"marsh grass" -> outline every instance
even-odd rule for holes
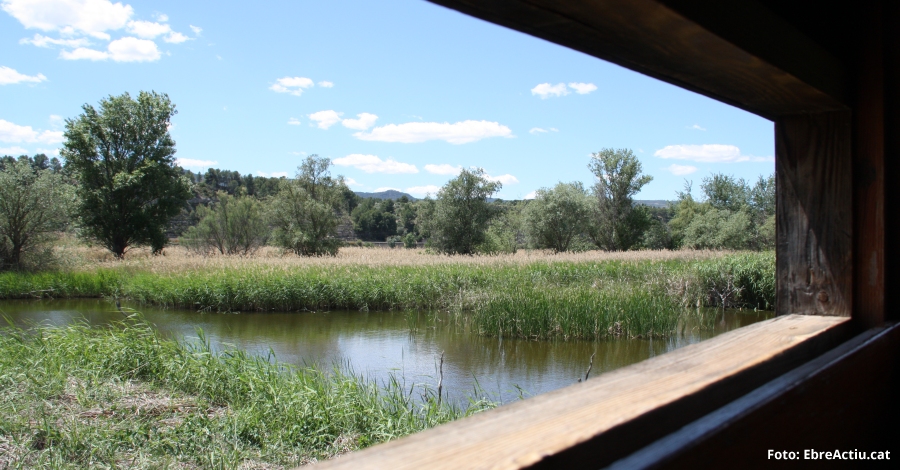
[[[376,310],[445,310],[457,313],[456,320],[476,325],[480,334],[537,338],[581,338],[657,336],[673,333],[679,318],[703,306],[772,309],[775,295],[775,253],[721,253],[701,251],[647,251],[616,253],[593,252],[555,255],[544,252],[524,252],[501,256],[444,256],[427,254],[420,250],[344,247],[336,257],[306,258],[287,256],[268,247],[252,257],[222,256],[196,256],[181,248],[168,248],[165,257],[134,252],[123,262],[108,260],[95,249],[75,247],[73,256],[83,259],[77,268],[47,273],[0,273],[0,298],[83,297],[117,297],[161,306],[220,312],[261,311]]]
[[[282,468],[328,458],[417,431],[492,407],[487,399],[474,398],[464,407],[438,401],[433,388],[421,385],[410,387],[392,378],[381,385],[352,373],[346,366],[325,370],[315,367],[296,368],[276,362],[273,357],[251,357],[238,350],[214,353],[200,332],[199,341],[183,343],[163,339],[139,317],[107,327],[90,327],[83,323],[65,327],[37,327],[27,330],[11,327],[0,330],[0,436],[0,468],[168,468]]]

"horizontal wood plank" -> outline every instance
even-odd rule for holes
[[[870,329],[822,355],[785,374],[740,398],[610,466],[612,470],[662,468],[760,468],[772,463],[767,454],[768,449],[799,451],[803,449],[889,449],[889,445],[895,443],[898,432],[893,422],[899,404],[891,398],[898,395],[900,374],[900,326],[895,324],[888,327]],[[823,462],[815,461],[812,466],[820,467]],[[895,430],[886,434],[884,429]]]
[[[824,355],[780,377],[738,400],[620,462],[612,468],[640,469],[645,468],[711,468],[748,469],[768,467],[774,463],[767,455],[768,448],[802,453],[806,448],[818,451],[857,450],[867,453],[874,451],[894,451],[900,432],[895,423],[900,407],[896,399],[900,389],[900,327],[894,325],[868,330]],[[864,462],[814,460],[802,461],[779,462],[787,468],[845,468],[858,466]]]
[[[505,406],[404,438],[319,464],[316,468],[451,469],[465,468],[480,469],[561,468],[558,466],[606,465],[675,430],[831,348],[849,336],[851,326],[846,318],[789,315],[748,326],[569,387]]]

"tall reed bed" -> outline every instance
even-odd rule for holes
[[[667,253],[609,257],[590,256],[553,258],[547,255],[533,255],[525,263],[513,257],[502,259],[455,257],[437,257],[439,262],[403,263],[315,260],[303,264],[292,260],[281,263],[265,257],[246,259],[240,264],[228,259],[209,262],[219,265],[182,266],[174,270],[163,260],[157,265],[105,264],[92,270],[74,270],[43,274],[0,273],[0,298],[111,296],[164,306],[209,311],[294,311],[339,309],[362,310],[424,310],[445,309],[468,315],[483,334],[544,338],[594,338],[611,335],[640,336],[669,334],[685,310],[678,307],[718,306],[769,309],[775,305],[775,253],[738,253],[713,256],[703,252],[676,256]],[[428,259],[430,255],[397,253]],[[369,249],[379,253],[393,251]]]
[[[342,367],[327,371],[314,367],[294,368],[266,358],[251,357],[240,351],[213,353],[201,333],[199,342],[181,343],[160,338],[150,326],[141,320],[129,320],[107,328],[79,325],[64,327],[40,327],[28,331],[10,327],[0,331],[0,435],[0,468],[104,468],[114,467],[147,468],[179,467],[266,468],[299,465],[389,440],[492,407],[492,403],[475,397],[465,408],[438,401],[432,388],[408,388],[394,379],[378,385]]]
[[[522,287],[487,295],[472,311],[472,321],[481,333],[487,335],[543,339],[559,338],[564,339],[592,339],[623,336],[659,336],[666,335],[675,330],[679,320],[687,311],[668,297],[650,289],[642,289],[623,283],[603,288],[570,287],[554,289],[537,289],[530,287]]]

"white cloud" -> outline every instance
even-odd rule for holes
[[[287,123],[290,125],[301,125],[301,121],[299,119],[291,117]]]
[[[361,113],[357,115],[358,119],[345,119],[341,122],[343,126],[351,129],[360,130],[365,130],[373,126],[379,116],[373,114],[367,113]]]
[[[374,155],[353,154],[340,158],[334,159],[333,164],[340,166],[350,166],[368,173],[407,174],[417,173],[419,172],[415,165],[398,162],[390,158],[384,161]]]
[[[189,25],[189,28],[192,30],[195,35],[196,36],[200,36],[203,29],[200,27],[192,25]]]
[[[433,174],[446,175],[455,175],[459,174],[462,169],[460,166],[453,166],[449,164],[441,164],[437,165],[433,164],[426,164],[424,168],[428,172]]]
[[[393,190],[398,191],[400,191],[400,189],[391,187],[380,187],[376,189],[375,188],[374,192],[381,192]]]
[[[52,38],[39,34],[35,34],[32,39],[24,38],[19,40],[19,44],[30,44],[37,47],[48,48],[52,46],[60,46],[70,48],[84,47],[90,45],[90,41],[86,38],[60,39]]]
[[[108,47],[109,57],[113,60],[119,62],[135,62],[154,61],[159,59],[161,55],[156,45],[153,41],[131,37],[126,37],[111,42]]]
[[[670,145],[656,151],[654,155],[664,159],[687,160],[705,163],[759,162],[771,162],[775,159],[771,156],[763,157],[759,157],[746,155],[742,155],[739,148],[733,145],[711,144],[705,144],[701,145]]]
[[[168,43],[178,44],[192,39],[179,32],[175,32],[173,31],[166,35],[163,40]]]
[[[707,129],[702,127],[697,124],[692,125],[694,126],[689,126],[686,128],[691,129],[703,131],[706,131]]]
[[[60,154],[60,149],[56,148],[54,149],[40,148],[40,147],[36,149],[36,153],[42,153],[48,155],[55,156],[59,156]]]
[[[340,116],[344,113],[340,113],[333,110],[325,110],[307,115],[310,119],[317,122],[317,126],[321,129],[327,129],[333,125],[341,121]]]
[[[90,60],[95,61],[102,60],[106,60],[110,57],[107,52],[81,47],[80,47],[72,51],[61,51],[59,57],[66,60]]]
[[[345,184],[348,186],[363,186],[362,184],[358,183],[355,179],[351,178],[344,178]]]
[[[587,94],[593,91],[597,90],[597,86],[592,83],[580,83],[574,82],[576,83],[569,83],[568,86],[573,89],[579,94]]]
[[[530,129],[529,132],[530,134],[547,133],[548,131],[542,128],[535,127],[535,128]]]
[[[288,93],[295,96],[301,96],[303,90],[314,86],[314,82],[310,79],[305,77],[284,77],[276,80],[276,83],[270,86],[269,89],[280,93]]]
[[[267,177],[271,177],[276,178],[285,177],[289,176],[287,172],[274,172],[268,173],[260,171],[256,172],[258,176]]]
[[[47,80],[46,76],[40,73],[33,76],[22,74],[12,68],[4,66],[0,66],[0,85],[16,84],[25,82],[30,83],[39,83]]]
[[[332,88],[334,85],[334,83],[330,81],[322,81],[318,82],[318,85],[325,88]]]
[[[17,146],[11,147],[0,147],[0,155],[7,155],[14,156],[25,155],[29,153],[27,149]]]
[[[536,198],[536,191],[531,191],[531,192],[525,195],[523,199],[527,200]]]
[[[128,21],[126,30],[130,33],[142,38],[148,39],[152,39],[158,36],[171,32],[171,27],[167,24],[137,20],[139,21]]]
[[[516,177],[510,174],[506,174],[494,177],[489,175],[484,175],[488,180],[495,181],[499,182],[504,185],[516,184],[520,182]]]
[[[157,13],[155,16],[156,20],[160,22],[167,22],[169,19],[168,15],[160,13]]]
[[[393,124],[372,129],[370,133],[358,132],[353,135],[360,140],[389,142],[416,143],[432,140],[442,140],[454,144],[460,144],[472,142],[491,137],[513,137],[512,132],[508,127],[496,122],[468,120],[451,124],[447,122],[442,123],[432,122],[411,122],[397,125]]]
[[[558,97],[567,95],[569,92],[564,83],[559,83],[555,85],[551,85],[550,83],[542,83],[531,89],[532,95],[539,95],[543,100],[551,96],[556,96]]]
[[[418,196],[436,195],[440,191],[441,187],[434,185],[427,185],[423,186],[417,186],[406,188],[405,192],[411,195]]]
[[[189,168],[209,168],[218,165],[218,161],[208,160],[201,160],[185,158],[176,158],[175,161],[176,164],[182,167]]]
[[[145,39],[140,39],[133,37],[125,37],[111,42],[109,44],[106,51],[80,47],[70,51],[60,51],[60,58],[67,60],[86,60],[97,61],[110,59],[117,62],[137,62],[156,61],[162,56],[155,42]]]
[[[122,29],[133,15],[133,8],[129,5],[125,5],[107,0],[3,0],[2,9],[19,21],[24,27],[38,29],[45,31],[60,31],[65,34],[72,34],[78,32],[105,39],[110,38],[102,31]]]
[[[0,141],[11,143],[38,143],[53,144],[60,143],[64,140],[62,131],[52,131],[48,130],[40,131],[35,130],[30,126],[22,126],[0,119]]]
[[[693,166],[687,165],[683,165],[673,164],[665,168],[674,175],[678,176],[687,175],[695,172],[699,169]]]

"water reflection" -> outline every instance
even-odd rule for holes
[[[257,355],[267,355],[271,349],[279,360],[297,365],[316,364],[327,366],[348,362],[355,371],[381,381],[396,373],[408,386],[414,383],[436,384],[437,358],[444,352],[444,388],[455,401],[471,394],[476,382],[494,399],[506,402],[519,398],[519,387],[529,395],[547,392],[576,382],[586,371],[591,354],[596,353],[591,377],[771,317],[772,312],[706,311],[706,321],[690,320],[679,328],[679,334],[663,339],[634,339],[593,341],[534,341],[483,337],[473,334],[443,314],[388,312],[346,312],[206,314],[188,311],[155,309],[147,306],[129,305],[137,309],[165,335],[172,338],[196,338],[197,328],[202,329],[214,348],[235,347]],[[122,319],[121,315],[109,301],[88,300],[0,301],[0,312],[22,326],[34,323],[64,325],[80,319],[99,325]]]

